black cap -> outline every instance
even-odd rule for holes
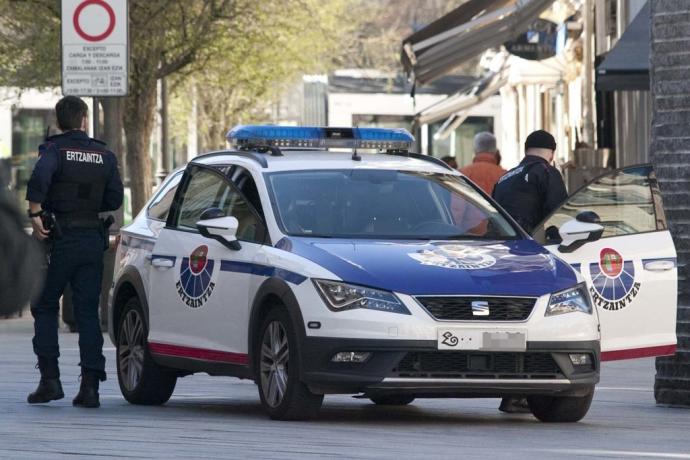
[[[525,150],[532,148],[542,148],[546,149],[555,150],[557,145],[554,138],[551,134],[546,131],[542,130],[538,130],[531,133],[527,138],[525,142]]]

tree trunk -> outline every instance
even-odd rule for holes
[[[132,66],[132,73],[130,79],[130,94],[125,101],[124,127],[126,135],[127,154],[126,159],[129,174],[132,197],[132,214],[136,215],[145,204],[152,192],[152,162],[150,154],[150,140],[155,117],[157,87],[155,74],[142,74],[137,72],[137,67],[148,70],[149,65]]]
[[[123,147],[123,127],[124,99],[119,97],[106,97],[101,100],[103,108],[104,122],[104,126],[102,140],[107,143],[108,149],[115,153],[117,159],[121,177],[125,180],[126,167],[124,162],[125,158]],[[116,223],[110,230],[118,229],[123,226],[124,218],[124,206],[113,213],[115,217]]]

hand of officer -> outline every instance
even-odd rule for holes
[[[33,230],[33,234],[37,239],[42,241],[48,238],[50,232],[44,229],[42,221],[40,217],[33,217],[31,219]]]

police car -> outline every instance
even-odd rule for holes
[[[434,158],[408,152],[414,139],[405,130],[239,126],[227,133],[234,149],[197,156],[185,169],[172,173],[133,223],[122,230],[109,309],[109,334],[117,349],[118,382],[125,399],[134,404],[164,404],[171,396],[178,378],[197,372],[255,380],[264,409],[275,419],[305,419],[316,415],[326,394],[352,394],[383,405],[407,405],[416,398],[525,396],[536,418],[548,422],[575,422],[587,414],[599,376],[600,360],[671,354],[675,351],[676,257],[651,165],[618,170],[595,180],[573,195],[530,236],[470,181]]]

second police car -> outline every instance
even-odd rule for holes
[[[117,348],[118,380],[125,399],[136,404],[164,404],[171,396],[178,378],[198,371],[255,380],[264,409],[275,419],[301,419],[316,416],[325,394],[354,394],[379,404],[404,405],[417,398],[527,396],[532,413],[543,422],[574,422],[584,417],[590,407],[602,360],[671,354],[675,351],[676,259],[651,166],[641,166],[615,171],[582,188],[538,228],[533,239],[466,178],[433,158],[408,152],[414,139],[405,130],[238,126],[227,135],[235,149],[203,155],[169,177],[139,216],[122,232],[110,298],[109,333]]]

